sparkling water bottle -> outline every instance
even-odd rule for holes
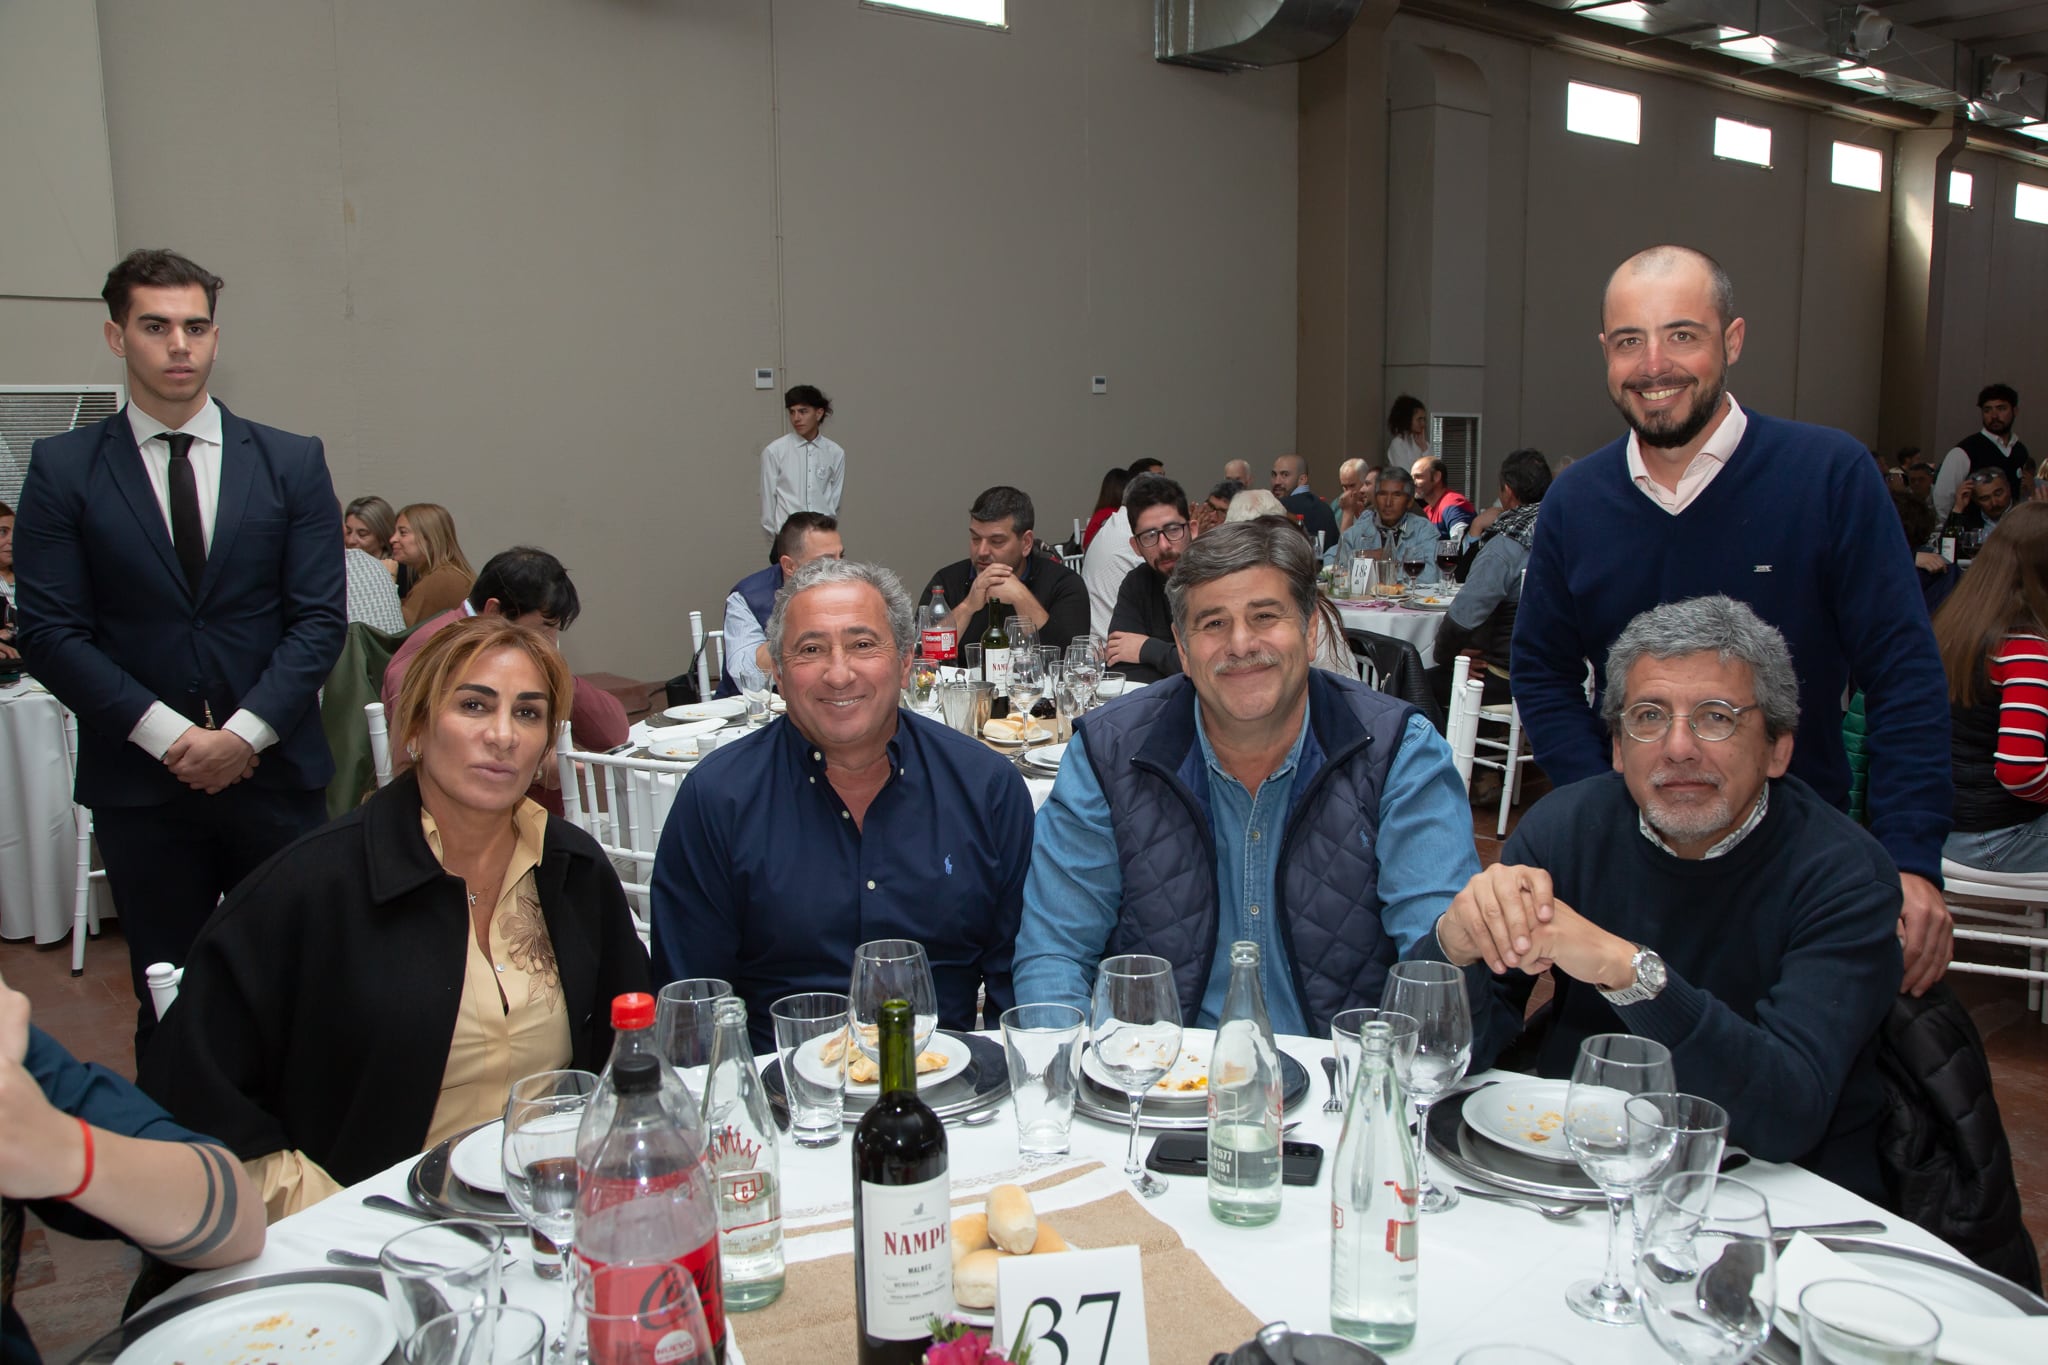
[[[1261,985],[1259,945],[1243,940],[1231,945],[1229,983],[1211,1053],[1208,1090],[1208,1200],[1212,1214],[1225,1223],[1251,1227],[1271,1222],[1280,1214],[1282,1083],[1277,1051]]]
[[[1332,1173],[1331,1319],[1334,1331],[1381,1352],[1408,1346],[1415,1332],[1418,1300],[1417,1159],[1406,1121],[1407,1101],[1392,1065],[1392,1028],[1376,1020],[1362,1029],[1362,1054]]]
[[[720,999],[715,1006],[715,1033],[703,1107],[709,1159],[718,1206],[724,1303],[728,1312],[742,1312],[766,1306],[784,1291],[785,1271],[780,1208],[779,1164],[775,1129],[765,1091],[754,1068],[744,1002],[733,996]]]

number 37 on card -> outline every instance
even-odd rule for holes
[[[992,1341],[1005,1348],[1020,1340],[1030,1348],[1032,1365],[1142,1365],[1149,1357],[1139,1251],[1134,1245],[1048,1256],[1003,1258],[998,1270],[998,1289]]]

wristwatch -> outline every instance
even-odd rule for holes
[[[1618,1006],[1644,1002],[1655,998],[1663,989],[1667,980],[1667,970],[1661,957],[1652,950],[1638,945],[1632,960],[1634,980],[1632,985],[1618,990],[1601,989],[1600,993],[1609,1004]]]

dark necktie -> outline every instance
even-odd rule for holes
[[[194,437],[185,433],[166,433],[164,437],[170,449],[169,477],[170,523],[176,553],[192,592],[197,595],[205,568],[206,552],[195,473],[188,453]]]

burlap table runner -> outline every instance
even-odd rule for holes
[[[1229,1350],[1254,1336],[1261,1322],[1226,1290],[1195,1252],[1185,1247],[1172,1229],[1151,1215],[1132,1194],[1123,1192],[1087,1204],[1042,1215],[1078,1250],[1132,1244],[1140,1249],[1151,1360],[1179,1365],[1200,1365],[1217,1352]],[[748,1360],[762,1364],[848,1362],[855,1360],[856,1318],[852,1255],[847,1254],[788,1265],[784,1295],[764,1310],[733,1316],[734,1331]],[[956,1202],[979,1203],[978,1194]]]

